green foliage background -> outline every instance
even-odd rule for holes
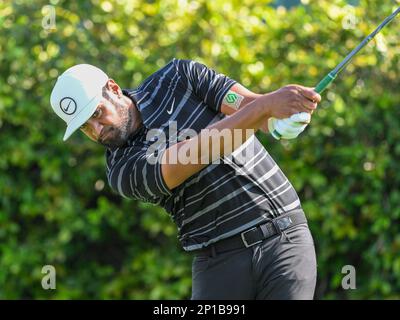
[[[112,193],[106,182],[104,150],[78,133],[66,143],[61,143],[65,125],[52,113],[49,103],[50,91],[58,75],[67,68],[78,63],[90,63],[100,67],[123,87],[134,87],[173,57],[194,59],[230,76],[257,93],[267,93],[291,82],[312,86],[399,4],[394,1],[360,1],[354,12],[357,18],[355,28],[344,29],[343,24],[351,8],[342,0],[302,1],[303,5],[287,9],[271,6],[271,1],[248,0],[214,1],[164,0],[160,1],[102,0],[80,1],[40,1],[1,1],[0,6],[0,249],[0,298],[86,299],[188,299],[191,291],[191,255],[183,252],[177,241],[175,227],[167,214],[158,207],[124,199]],[[329,90],[305,133],[295,141],[277,142],[265,135],[259,135],[266,147],[292,182],[301,197],[317,247],[319,276],[316,299],[343,299],[400,298],[400,198],[399,91],[399,21],[395,21],[360,54]],[[41,268],[49,263],[57,269],[57,289],[45,291],[41,287]],[[341,289],[342,267],[349,264],[357,269],[357,290]],[[54,5],[56,12],[56,30],[43,30],[42,21],[48,4]]]

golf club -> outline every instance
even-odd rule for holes
[[[354,49],[346,56],[344,60],[340,63],[331,71],[319,82],[315,88],[315,91],[320,94],[334,81],[339,73],[348,65],[355,55],[371,41],[379,32],[397,16],[400,12],[400,7],[396,10],[389,16],[369,35]],[[278,140],[281,138],[281,135],[275,128],[271,133],[274,138]]]

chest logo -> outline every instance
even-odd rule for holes
[[[175,102],[175,98],[174,97],[173,102],[170,109],[168,110],[167,111],[168,114],[171,115],[173,111]]]

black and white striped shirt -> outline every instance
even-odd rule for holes
[[[212,163],[173,190],[169,190],[163,179],[161,172],[161,165],[159,161],[149,161],[149,147],[155,142],[146,138],[149,130],[157,128],[169,138],[169,125],[172,121],[176,122],[178,132],[188,128],[198,131],[226,117],[220,111],[223,98],[236,81],[214,71],[201,63],[189,60],[174,59],[148,77],[135,89],[123,90],[123,93],[134,101],[140,111],[143,121],[143,127],[129,139],[124,147],[106,149],[107,177],[111,188],[123,196],[161,205],[171,216],[178,228],[178,237],[183,247],[187,251],[199,249],[219,240],[236,234],[260,223],[271,217],[301,207],[300,202],[295,190],[278,166],[254,135],[230,156],[224,158],[219,162]],[[246,153],[251,146],[254,156],[251,161],[244,161]],[[155,159],[159,158],[163,153],[155,151],[151,156]]]

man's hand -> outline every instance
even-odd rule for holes
[[[289,118],[294,114],[304,112],[311,113],[316,109],[317,105],[321,100],[321,96],[317,93],[311,88],[298,85],[289,85],[268,94],[264,95],[269,98],[268,108],[270,117],[280,119]]]
[[[295,139],[300,133],[304,131],[306,127],[311,121],[311,115],[316,108],[321,99],[320,95],[311,88],[295,85],[289,85],[269,94],[272,95],[272,100],[277,97],[278,101],[270,108],[270,114],[272,115],[268,120],[268,128],[273,137],[278,140],[281,139]],[[275,106],[280,105],[280,108]]]

